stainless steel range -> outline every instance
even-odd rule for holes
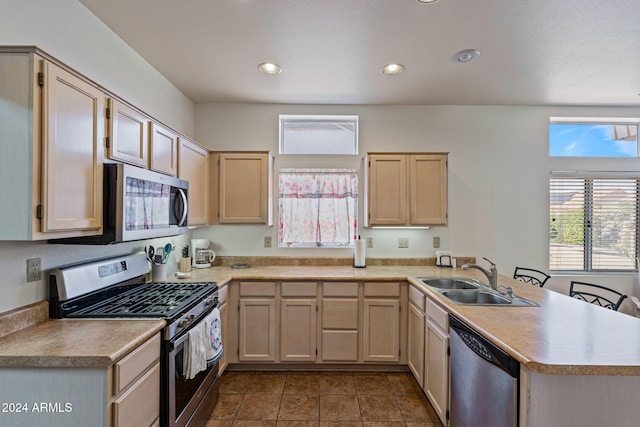
[[[163,318],[168,323],[162,332],[160,418],[162,427],[203,426],[218,399],[217,362],[207,364],[207,368],[189,380],[183,371],[183,363],[191,329],[199,324],[218,304],[218,288],[216,282],[199,282],[145,283],[145,277],[150,269],[144,252],[60,268],[50,274],[49,284],[50,318]]]

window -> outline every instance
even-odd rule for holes
[[[634,271],[638,250],[638,226],[640,174],[613,173],[570,174],[552,173],[550,180],[550,220],[549,235],[550,271]]]
[[[358,155],[358,116],[286,115],[280,115],[280,154],[327,154]]]
[[[594,157],[638,157],[638,122],[627,119],[601,119],[597,121],[585,122],[589,119],[566,119],[552,118],[549,128],[549,156]]]
[[[282,169],[279,174],[279,208],[280,216],[278,242],[278,247],[353,247],[357,231],[357,209],[358,187],[357,172],[353,170],[329,169]]]

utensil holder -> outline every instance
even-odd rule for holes
[[[152,264],[152,281],[155,282],[162,282],[166,281],[167,277],[167,264]]]

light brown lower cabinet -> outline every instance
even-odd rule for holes
[[[231,325],[227,323],[228,321],[228,309],[229,305],[228,301],[229,297],[229,286],[224,286],[219,291],[218,297],[220,305],[219,306],[221,325],[221,335],[223,346],[223,353],[219,362],[219,377],[223,374],[230,360],[230,353],[232,346],[226,347],[226,345],[229,341],[230,333],[229,333]]]
[[[127,355],[109,367],[61,367],[49,368],[43,367],[23,368],[5,367],[0,369],[0,400],[6,404],[5,409],[0,415],[0,426],[36,426],[45,425],[53,427],[83,426],[130,427],[147,427],[159,425],[160,401],[160,334],[156,334]]]
[[[400,283],[364,282],[364,288],[362,341],[363,345],[363,360],[367,362],[399,362],[400,358]]]
[[[425,321],[424,304],[425,297],[411,285],[409,292],[408,328],[407,351],[407,363],[410,370],[418,383],[422,385],[424,381],[425,344],[425,329],[426,325]]]
[[[443,423],[447,424],[446,416],[449,405],[449,353],[448,312],[435,303],[431,298],[427,297],[425,307],[426,318],[425,337],[424,341],[425,345],[425,367],[423,388],[435,411]]]
[[[276,327],[276,282],[239,282],[239,322],[238,361],[243,362],[276,362]]]
[[[347,362],[357,362],[359,358],[359,286],[357,282],[323,282],[322,287],[322,299],[320,361],[329,363],[334,362],[342,363]]]
[[[108,378],[112,378],[111,384],[108,388],[110,407],[107,417],[111,416],[111,421],[106,424],[113,427],[122,427],[151,426],[158,422],[159,416],[160,374],[160,335],[157,334],[108,369]]]
[[[237,345],[233,336],[225,340],[225,354],[229,354],[230,363],[250,363],[254,362],[285,363],[293,362],[324,363],[406,363],[401,357],[400,347],[406,342],[406,321],[401,320],[401,294],[406,300],[406,289],[401,293],[401,284],[397,282],[300,282],[286,281],[282,282],[240,281],[231,285],[230,302],[234,308],[233,300],[237,298],[238,309],[237,326]],[[234,320],[230,319],[232,311],[227,311],[227,324],[234,328]],[[231,352],[237,352],[237,359]]]
[[[317,341],[316,337],[317,323],[317,297],[318,287],[317,282],[281,282],[280,287],[280,330],[279,334],[280,344],[280,362],[315,362],[317,357]]]
[[[449,406],[449,353],[448,312],[414,286],[409,286],[408,338],[407,343],[408,354],[407,361],[410,370],[422,388],[444,426],[448,425],[447,414]]]

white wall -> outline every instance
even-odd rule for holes
[[[373,151],[450,151],[449,194],[449,227],[424,230],[360,230],[363,237],[374,237],[375,247],[366,251],[370,257],[432,256],[431,237],[441,236],[442,247],[463,255],[485,256],[495,261],[502,273],[509,274],[517,264],[547,270],[547,178],[550,170],[585,169],[615,170],[618,166],[603,160],[584,162],[547,158],[547,123],[551,115],[640,117],[640,109],[455,106],[333,106],[245,104],[194,105],[182,94],[76,0],[3,0],[0,15],[0,45],[36,45],[167,124],[212,148],[226,150],[277,150],[278,114],[360,114],[360,154]],[[45,281],[26,283],[26,259],[40,257],[45,270],[73,262],[129,252],[142,248],[144,242],[102,247],[59,246],[36,242],[0,242],[0,312],[46,298]],[[262,247],[262,236],[269,235],[276,241],[278,227],[244,226],[216,226],[194,231],[195,237],[210,237],[220,255],[351,256],[349,250],[288,250]],[[318,158],[284,157],[278,156],[275,167],[305,166],[360,167],[360,156],[327,156]],[[610,280],[630,292],[636,278],[624,275],[597,280]],[[639,170],[639,159],[626,159],[624,170]],[[397,249],[397,237],[410,237],[410,248]],[[567,278],[554,278],[554,287],[563,288]],[[179,246],[187,243],[185,237],[178,239]]]
[[[76,0],[2,0],[0,7],[0,45],[35,45],[170,126],[188,135],[194,135],[194,104],[147,63],[107,27]],[[41,258],[43,270],[91,259],[123,254],[142,249],[146,242],[139,242],[97,247],[50,245],[40,242],[0,242],[0,312],[46,299],[45,280],[26,283],[26,259]],[[188,237],[174,238],[178,245],[188,244]],[[150,243],[163,245],[173,239],[158,239]],[[11,155],[2,151],[0,140],[0,156]],[[1,203],[10,203],[5,199]]]
[[[408,257],[433,256],[432,236],[440,236],[442,249],[451,249],[456,254],[488,258],[494,261],[502,274],[511,275],[516,265],[548,270],[548,178],[550,170],[640,170],[640,159],[572,159],[548,158],[548,125],[550,116],[573,116],[640,117],[640,108],[452,106],[372,106],[225,104],[198,104],[196,108],[196,138],[208,147],[223,150],[270,150],[276,155],[275,170],[286,167],[360,167],[361,158],[366,152],[385,151],[422,151],[449,152],[449,226],[423,230],[398,230],[360,229],[362,237],[374,237],[375,247],[367,250],[367,257]],[[359,156],[278,156],[278,114],[356,114],[360,116]],[[227,255],[320,256],[352,256],[349,249],[263,249],[263,236],[269,235],[277,242],[277,227],[220,225],[194,231],[194,235],[211,239],[218,254]],[[609,283],[631,293],[638,293],[635,274],[591,278],[601,283]],[[553,278],[549,287],[564,290],[570,278]],[[397,249],[397,237],[410,237],[410,248]],[[277,202],[274,206],[274,218],[277,218]],[[277,181],[273,188],[277,194]]]
[[[194,107],[193,103],[115,34],[77,0],[2,0],[0,7],[0,45],[34,45],[103,86],[154,117],[186,135],[192,136]]]

